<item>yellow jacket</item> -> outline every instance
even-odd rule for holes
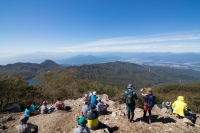
[[[187,105],[184,100],[184,97],[182,96],[178,96],[177,100],[172,104],[173,112],[174,113],[179,115],[183,117],[185,117],[185,115],[184,111],[187,111]]]

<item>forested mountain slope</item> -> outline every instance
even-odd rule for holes
[[[72,69],[76,71],[79,79],[84,79],[93,81],[97,81],[101,83],[116,86],[123,88],[126,87],[127,83],[133,83],[135,88],[137,89],[138,88],[150,86],[160,85],[172,83],[179,83],[186,84],[194,82],[200,80],[200,72],[187,69],[181,69],[173,68],[161,67],[145,66],[141,66],[136,64],[124,62],[110,62],[109,63],[95,64],[91,65],[73,66],[65,68],[67,69]]]

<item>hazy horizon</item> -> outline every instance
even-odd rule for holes
[[[189,52],[200,53],[200,19],[198,16],[200,13],[200,1],[166,0],[154,0],[156,1],[144,0],[137,1],[129,0],[125,1],[111,0],[103,0],[99,1],[89,0],[81,1],[77,0],[69,1],[63,0],[57,1],[53,0],[43,1],[36,0],[32,1],[22,0],[0,0],[0,64],[12,62],[11,58],[18,57],[24,55],[33,55],[36,53],[50,53],[56,54],[71,53],[75,55],[76,53],[109,52],[163,52],[182,53]]]

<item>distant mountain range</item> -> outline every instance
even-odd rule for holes
[[[190,64],[190,68],[195,66],[196,67],[200,66],[200,53],[156,53],[136,52],[113,52],[85,53],[54,53],[36,52],[38,53],[27,54],[13,57],[5,58],[0,58],[0,64],[5,64],[5,62],[8,62],[12,64],[18,62],[40,63],[47,59],[53,60],[54,61],[58,64],[65,66],[77,65],[90,64],[95,64],[109,62],[119,61],[137,63],[135,64],[148,65],[152,64],[154,65],[166,63],[171,66],[173,64],[172,63],[180,65]]]

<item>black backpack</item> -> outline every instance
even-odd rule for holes
[[[134,92],[130,91],[126,94],[126,104],[129,105],[135,105],[135,99],[133,95],[133,93]]]
[[[188,118],[191,122],[195,124],[196,120],[198,116],[194,113],[190,111],[186,112],[185,116],[186,114],[186,118]],[[190,110],[189,108],[188,110]]]

